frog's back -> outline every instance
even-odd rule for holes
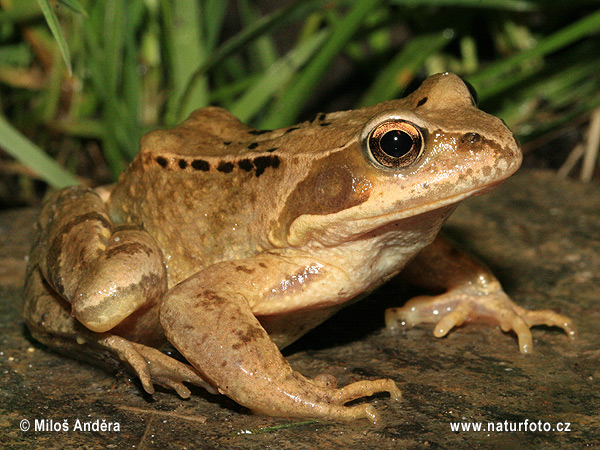
[[[140,225],[156,239],[164,254],[171,284],[181,281],[203,267],[225,260],[245,258],[270,247],[268,231],[282,206],[279,194],[282,186],[294,184],[293,179],[302,176],[302,161],[284,161],[281,150],[271,145],[275,142],[282,143],[275,132],[263,132],[252,129],[221,108],[209,107],[196,111],[186,122],[171,130],[159,130],[148,134],[142,139],[140,151],[128,169],[122,175],[109,200],[110,213],[116,223],[130,223]]]
[[[203,267],[225,260],[246,258],[273,246],[272,230],[282,230],[282,217],[288,223],[295,214],[283,212],[291,193],[320,166],[320,160],[341,150],[356,137],[363,125],[380,106],[359,110],[316,115],[313,119],[291,127],[275,130],[258,130],[248,127],[222,108],[210,107],[197,110],[182,124],[174,129],[151,132],[142,139],[140,152],[121,178],[110,199],[110,211],[115,223],[132,223],[140,225],[154,236],[164,253],[171,283],[180,281]],[[304,199],[308,207],[313,201]]]

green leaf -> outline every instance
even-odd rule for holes
[[[498,79],[505,77],[508,73],[517,69],[523,64],[533,59],[543,57],[572,43],[588,35],[600,32],[600,9],[593,13],[588,15],[576,22],[572,23],[553,34],[539,41],[537,45],[530,49],[522,51],[510,57],[500,60],[468,78],[477,90],[481,100],[485,99],[496,92],[495,84]]]
[[[57,43],[60,52],[70,75],[72,75],[72,68],[69,50],[57,17],[49,3],[49,0],[37,0],[48,25]]]
[[[204,35],[202,28],[200,3],[195,0],[179,0],[175,2],[163,2],[163,10],[167,15],[167,31],[165,36],[173,92],[167,105],[167,124],[173,124],[182,120],[196,108],[207,106],[208,102],[208,79],[204,76],[195,83],[192,89],[185,90],[194,75],[196,64],[201,64],[206,60],[208,52],[205,46]],[[186,91],[186,99],[185,106],[180,105],[180,99]]]
[[[296,70],[304,64],[322,44],[329,34],[324,30],[305,40],[269,67],[262,75],[245,93],[242,97],[229,108],[231,113],[238,117],[241,121],[246,122],[254,116],[278,90],[284,86],[296,74]]]
[[[60,4],[64,6],[72,11],[85,17],[89,17],[86,11],[80,4],[80,3],[75,0],[59,0]]]
[[[220,0],[206,0],[203,11],[204,21],[206,48],[213,50],[216,47],[220,33],[221,33],[229,2],[227,2]]]
[[[265,33],[248,46],[249,67],[252,72],[262,72],[277,60],[278,54],[276,46],[273,40],[269,34]],[[246,26],[248,26],[260,18],[259,13],[251,5],[249,0],[238,0],[238,7],[242,23]]]
[[[8,123],[3,116],[0,116],[0,146],[9,154],[39,175],[44,180],[50,184],[53,188],[61,188],[66,186],[79,184],[78,179],[59,165],[42,150],[34,144]]]
[[[195,84],[202,81],[205,75],[211,68],[220,63],[228,56],[241,49],[248,43],[252,41],[267,31],[273,31],[283,26],[298,17],[303,17],[324,3],[327,0],[298,0],[293,3],[270,14],[262,17],[251,25],[245,28],[239,33],[228,40],[218,48],[202,63],[195,70],[188,84],[176,103],[179,105],[179,111],[184,111],[190,109],[189,94],[195,89]],[[181,112],[177,115],[181,118]]]
[[[337,54],[343,49],[361,27],[368,14],[381,3],[381,0],[358,0],[353,2],[347,14],[335,23],[331,31],[331,37],[294,81],[293,88],[286,90],[272,109],[270,114],[261,124],[261,128],[276,128],[284,126],[297,119],[302,106],[306,99],[317,85]]]
[[[361,106],[366,106],[375,104],[395,97],[402,92],[425,62],[428,57],[438,51],[451,41],[453,35],[444,31],[438,33],[424,34],[413,38],[407,44],[389,64],[380,71],[379,75],[364,94],[359,104]]]
[[[433,6],[437,7],[446,6],[453,7],[476,8],[497,9],[522,12],[535,10],[539,7],[534,1],[514,0],[391,0],[390,3],[409,7],[413,7]]]

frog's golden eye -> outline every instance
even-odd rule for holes
[[[418,159],[422,152],[423,148],[423,139],[422,134],[418,127],[407,121],[395,119],[377,125],[369,134],[366,143],[371,156],[375,161],[385,167],[392,168],[400,168],[408,166]]]

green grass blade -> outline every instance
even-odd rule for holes
[[[587,61],[579,56],[585,56],[586,51],[582,52],[573,51],[574,58],[567,57],[560,60],[560,70],[531,73],[518,84],[511,89],[510,96],[502,95],[503,105],[501,113],[502,118],[521,135],[531,134],[531,130],[546,126],[542,122],[552,118],[559,120],[566,114],[576,111],[580,114],[584,112],[589,99],[600,100],[598,93],[598,83],[600,79],[600,61],[595,59]],[[529,103],[536,107],[526,107]]]
[[[61,4],[72,11],[85,17],[89,17],[86,11],[77,0],[59,0]]]
[[[249,42],[253,40],[267,31],[273,31],[294,20],[299,17],[303,17],[328,0],[298,0],[293,3],[270,14],[262,17],[251,25],[245,28],[239,33],[227,41],[212,53],[195,71],[184,91],[178,101],[180,111],[190,109],[189,94],[195,87],[195,84],[201,81],[206,73],[213,67],[221,62],[228,56],[241,49]]]
[[[203,12],[204,12],[204,23],[206,48],[211,50],[216,47],[220,33],[221,33],[229,2],[221,1],[223,0],[206,0]]]
[[[172,91],[167,104],[167,124],[173,124],[183,120],[192,110],[208,105],[208,79],[204,76],[200,77],[194,85],[192,89],[186,90],[190,83],[190,79],[194,76],[196,64],[202,64],[206,59],[207,53],[203,40],[203,31],[201,25],[201,15],[200,4],[195,0],[181,0],[162,6],[165,11],[168,7],[169,23],[167,38],[167,46],[169,50],[167,55],[170,65],[171,85]],[[184,105],[180,105],[180,100],[183,96],[184,90],[186,101]]]
[[[72,74],[72,68],[69,49],[65,39],[57,17],[49,3],[49,0],[37,0],[48,25],[57,43],[60,52],[70,75]]]
[[[286,55],[269,67],[265,72],[242,97],[229,108],[232,113],[242,121],[247,122],[266,104],[269,99],[295,75],[297,70],[306,62],[323,43],[329,35],[326,31],[322,31],[317,34],[305,40],[293,49]]]
[[[380,73],[363,96],[359,103],[359,106],[366,106],[375,104],[398,96],[405,88],[425,62],[428,57],[438,51],[450,42],[452,38],[448,33],[442,32],[417,36],[407,43],[407,44]]]
[[[275,43],[269,34],[265,33],[248,46],[249,65],[251,72],[262,72],[279,58]],[[260,19],[260,15],[251,5],[250,0],[238,0],[238,6],[241,20],[244,26],[248,26]]]
[[[509,72],[517,68],[522,64],[536,58],[541,58],[574,42],[588,35],[600,32],[600,9],[586,16],[578,21],[571,24],[542,40],[534,47],[516,54],[511,57],[501,60],[491,65],[468,78],[477,90],[481,99],[483,100],[495,92],[494,84],[496,79],[505,75]]]
[[[496,9],[512,11],[523,12],[539,9],[539,5],[532,1],[516,0],[391,0],[390,3],[413,8],[416,7],[431,6],[438,7],[442,6],[447,7],[479,8],[490,9]]]
[[[353,3],[345,17],[336,22],[331,32],[331,37],[324,45],[293,83],[292,87],[284,92],[273,108],[270,114],[261,124],[261,128],[276,128],[285,126],[297,119],[304,101],[310,94],[336,56],[352,38],[356,32],[362,25],[369,12],[380,4],[381,0],[358,0]]]
[[[4,117],[0,116],[0,146],[9,154],[39,175],[44,180],[50,184],[53,188],[61,188],[66,186],[79,184],[78,180],[74,175],[67,171],[40,149],[7,122]]]

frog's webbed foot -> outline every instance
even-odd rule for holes
[[[475,319],[490,320],[497,323],[504,332],[514,331],[517,336],[521,353],[528,353],[532,351],[532,336],[530,328],[537,325],[543,325],[561,327],[570,337],[575,335],[571,319],[565,316],[550,310],[528,310],[515,304],[502,289],[499,282],[495,281],[484,289],[473,285],[456,287],[441,295],[432,297],[424,296],[412,298],[402,308],[391,308],[386,311],[385,318],[387,328],[393,330],[397,328],[402,324],[436,323],[433,334],[437,337],[443,337],[453,328]]]
[[[388,379],[360,381],[338,389],[336,379],[329,375],[319,376],[311,381],[293,370],[253,313],[246,298],[239,292],[232,292],[233,289],[243,290],[243,281],[226,276],[217,276],[207,272],[201,272],[169,290],[161,304],[160,318],[167,338],[198,371],[223,394],[255,412],[273,416],[319,418],[333,420],[350,420],[365,418],[375,423],[380,419],[373,406],[364,404],[345,406],[350,401],[380,392],[389,392],[393,398],[400,399],[400,391],[393,380]],[[236,270],[238,275],[262,268],[257,264],[251,267],[248,262],[244,267],[245,271]],[[219,273],[229,273],[227,263],[222,263]]]
[[[194,368],[166,355],[155,348],[132,342],[118,336],[112,335],[99,340],[98,343],[112,351],[123,361],[127,363],[139,378],[145,391],[150,394],[154,394],[154,384],[167,388],[175,390],[181,398],[190,398],[190,391],[182,382],[190,383],[204,388],[213,394],[218,392],[201,377]]]

